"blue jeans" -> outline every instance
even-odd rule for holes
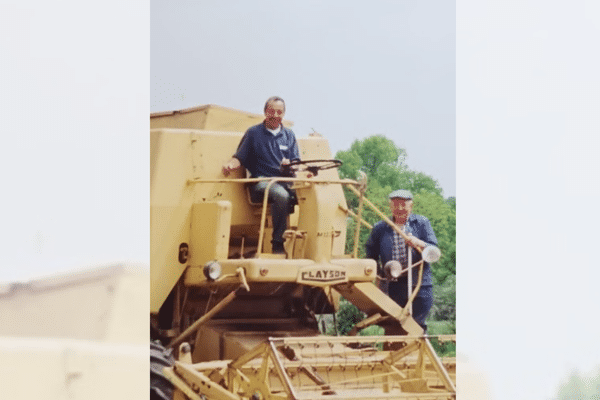
[[[271,185],[269,192],[268,199],[271,204],[272,223],[273,227],[272,243],[284,244],[283,234],[287,228],[287,218],[291,207],[292,197],[289,191],[281,184],[277,182]],[[251,187],[250,192],[253,201],[262,201],[263,199],[264,193],[270,181],[261,181]]]
[[[413,301],[412,306],[412,314],[413,318],[424,330],[426,333],[427,325],[425,321],[433,304],[433,286],[422,286]],[[389,297],[402,307],[405,307],[408,300],[408,293],[407,282],[405,281],[395,281],[383,282],[388,283],[387,290],[384,290],[385,285],[382,285],[381,290],[387,293]]]

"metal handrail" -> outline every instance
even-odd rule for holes
[[[314,177],[308,178],[271,177],[266,177],[264,178],[243,178],[207,179],[194,179],[186,181],[188,185],[199,183],[256,183],[264,181],[269,181],[269,182],[265,190],[265,195],[263,199],[261,217],[258,240],[256,256],[260,256],[264,238],[264,231],[266,223],[266,219],[268,200],[268,194],[271,186],[276,182],[309,183],[326,183],[339,184],[350,187],[355,186],[359,186],[362,184],[354,180],[346,179],[319,179]],[[356,242],[355,247],[357,246],[358,242]]]

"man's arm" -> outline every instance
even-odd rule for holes
[[[422,250],[429,244],[424,241],[416,237],[409,233],[407,236],[408,236],[407,242],[410,246],[419,250]]]
[[[407,241],[410,246],[417,248],[421,250],[430,245],[438,246],[437,239],[429,221],[426,217],[421,216],[418,220],[418,225],[416,231],[417,236],[414,236],[411,234],[408,235],[409,239]]]
[[[222,166],[222,171],[225,176],[229,175],[231,171],[235,170],[243,166],[243,162],[248,159],[250,153],[253,146],[252,142],[252,138],[250,133],[250,129],[248,129],[240,141],[237,148],[235,153],[231,159],[226,163]]]

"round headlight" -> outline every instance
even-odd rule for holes
[[[208,280],[213,281],[219,278],[221,275],[222,270],[220,264],[216,261],[210,261],[204,265],[203,271],[205,276]]]
[[[390,279],[396,279],[400,276],[402,271],[402,267],[399,261],[395,260],[390,260],[385,264],[384,268],[384,272],[387,278]]]
[[[437,262],[440,258],[441,256],[441,252],[439,248],[435,246],[427,246],[422,252],[422,257],[425,262],[430,263]]]

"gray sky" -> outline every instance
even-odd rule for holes
[[[445,19],[444,3],[429,3],[429,13],[419,9],[417,1],[369,2],[379,17],[355,3],[342,3],[354,12],[336,11],[337,19],[328,18],[332,38],[304,42],[304,35],[284,41],[272,40],[277,48],[270,49],[243,38],[227,39],[227,46],[239,49],[244,56],[228,63],[214,57],[198,64],[197,78],[172,82],[164,70],[155,70],[150,29],[150,4],[144,0],[89,2],[70,0],[49,3],[37,0],[4,0],[0,12],[0,117],[3,129],[0,150],[0,177],[2,200],[0,211],[0,282],[23,280],[109,262],[149,261],[149,110],[164,110],[213,103],[259,113],[265,98],[275,93],[285,96],[299,136],[314,128],[329,137],[339,149],[365,134],[388,133],[409,152],[409,165],[439,178],[447,195],[451,194],[438,173],[418,164],[431,157],[416,144],[404,144],[404,132],[415,126],[423,138],[434,133],[426,117],[410,122],[413,115],[427,109],[454,127],[453,116],[444,114],[448,109],[436,103],[453,104],[451,70],[420,58],[435,53],[435,42],[451,53],[452,20],[448,21],[451,36],[437,42],[418,35],[418,26],[429,33]],[[491,391],[490,400],[549,400],[575,367],[584,373],[595,371],[600,361],[598,312],[600,272],[597,250],[600,203],[600,56],[596,50],[600,34],[600,3],[594,0],[574,0],[569,3],[543,0],[498,1],[458,0],[456,22],[456,191],[458,199],[458,350],[487,375]],[[170,62],[179,68],[175,75],[184,75],[184,65],[202,59],[200,42],[224,40],[240,26],[259,26],[248,22],[251,11],[242,1],[229,4],[229,17],[191,46],[170,38]],[[302,64],[291,80],[281,70],[265,66],[260,75],[232,75],[243,61],[263,58],[278,53],[281,64]],[[324,34],[315,12],[311,20],[299,7],[292,14],[275,8],[272,25],[284,28],[293,19],[306,36]],[[357,41],[373,43],[362,52],[373,57],[363,61],[356,46],[343,53],[330,52],[329,40],[343,41],[342,31]],[[210,26],[221,2],[213,1],[200,16],[186,15],[197,25]],[[165,9],[165,25],[174,37],[191,26],[183,20],[173,20]],[[157,104],[149,83],[163,75],[164,100]],[[322,91],[313,77],[319,71],[334,88]],[[409,90],[419,71],[435,78]],[[396,99],[378,103],[387,86],[396,88]],[[354,61],[342,72],[329,68],[338,59]],[[395,53],[395,67],[410,65],[408,72],[390,78]],[[406,12],[384,13],[381,8],[409,4]],[[223,70],[230,79],[225,82],[209,75],[208,70]],[[405,44],[406,58],[394,52],[396,42]],[[311,89],[312,101],[303,99],[304,88]],[[226,50],[213,45],[213,53],[224,55]],[[243,82],[255,89],[238,92]],[[310,55],[300,55],[312,43]],[[454,170],[454,161],[443,164]],[[153,13],[162,5],[152,3]],[[328,109],[342,104],[341,111]]]
[[[347,150],[353,141],[375,134],[383,134],[408,151],[407,165],[415,170],[424,172],[438,180],[446,196],[456,196],[455,153],[455,6],[453,1],[390,1],[368,2],[359,1],[333,2],[314,1],[292,2],[269,1],[179,2],[177,7],[167,0],[151,0],[151,111],[160,111],[178,109],[211,103],[261,114],[264,101],[272,95],[283,96],[287,105],[286,118],[293,120],[296,136],[305,136],[314,129],[328,138],[332,151]]]

